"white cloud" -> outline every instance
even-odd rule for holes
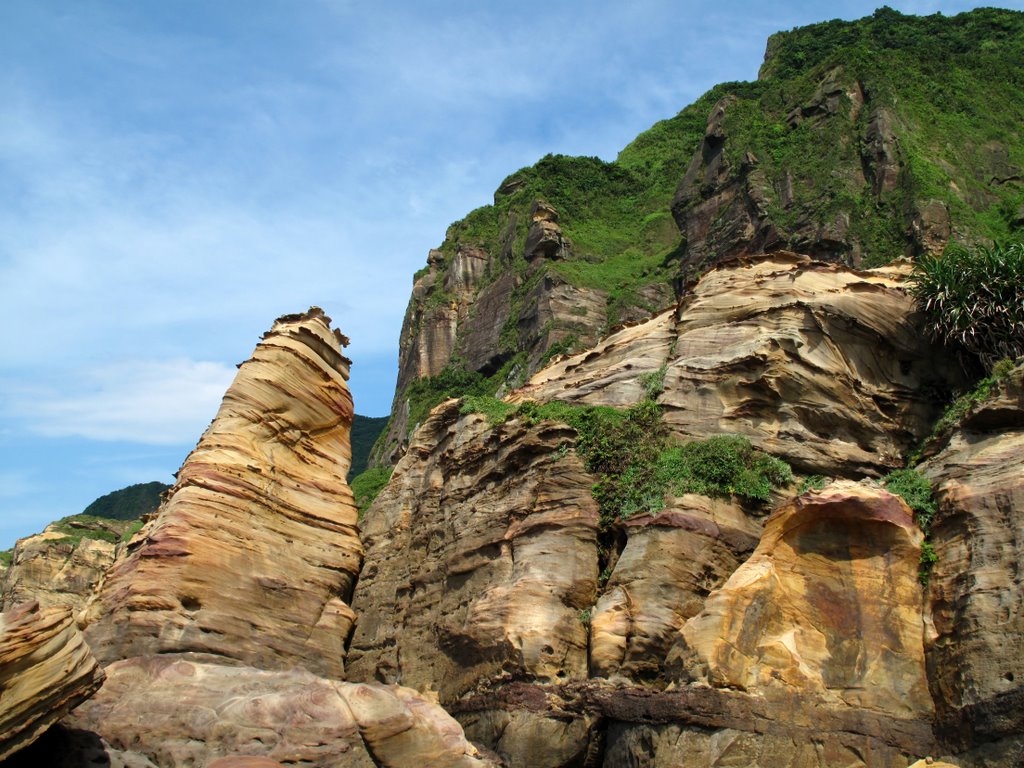
[[[49,437],[78,437],[106,441],[128,441],[141,444],[176,445],[196,442],[215,414],[221,400],[235,373],[233,368],[216,363],[179,359],[163,361],[142,360],[120,362],[80,371],[61,388],[16,391],[9,406],[8,418],[16,417],[33,433]]]

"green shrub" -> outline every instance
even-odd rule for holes
[[[902,469],[891,472],[882,479],[882,485],[891,492],[902,497],[914,512],[915,519],[923,531],[927,534],[932,520],[936,511],[936,505],[933,497],[931,484],[925,476],[913,469]]]
[[[492,396],[466,396],[459,410],[461,414],[478,413],[485,415],[489,423],[494,426],[505,422],[511,414],[515,412],[517,408],[515,404],[509,403]]]
[[[637,378],[645,394],[646,398],[653,400],[657,398],[664,390],[664,385],[667,372],[667,363],[663,363],[657,370],[642,374]]]
[[[812,475],[805,478],[801,483],[798,490],[798,495],[801,495],[811,490],[822,490],[828,483],[830,479],[822,475]]]
[[[931,570],[938,558],[932,545],[928,540],[922,543],[919,565],[919,580],[922,585],[927,585],[930,579]]]
[[[768,500],[772,489],[792,483],[792,471],[786,463],[754,449],[748,440],[741,436],[721,436],[680,444],[669,436],[658,404],[649,398],[625,410],[601,406],[586,406],[557,401],[547,403],[525,402],[512,412],[510,404],[467,397],[462,411],[487,413],[492,423],[499,423],[514,415],[529,426],[547,418],[567,424],[577,432],[575,449],[589,472],[598,478],[591,491],[600,508],[602,526],[607,528],[616,521],[640,513],[660,511],[664,506],[666,493],[696,493],[713,496],[736,496],[762,502]]]
[[[371,467],[353,479],[350,484],[359,512],[360,519],[365,511],[373,502],[382,489],[386,486],[393,472],[393,467]]]
[[[10,566],[13,560],[13,550],[6,550],[4,551],[0,551],[0,565],[6,566]]]
[[[1004,357],[1013,359],[1024,356],[1024,244],[1016,243],[1008,246],[989,248],[981,246],[972,252],[958,246],[950,247],[942,256],[922,256],[913,267],[913,292],[926,319],[926,327],[931,336],[951,346],[959,348],[975,356],[989,367]]]
[[[922,585],[927,585],[932,567],[937,560],[937,556],[929,539],[930,527],[936,511],[936,503],[934,499],[930,482],[920,473],[912,469],[894,470],[883,478],[882,483],[887,490],[902,497],[914,512],[915,520],[925,535],[925,540],[922,544],[919,566],[919,579]]]

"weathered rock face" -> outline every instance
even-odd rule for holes
[[[361,549],[356,528],[357,514],[345,478],[348,467],[352,401],[346,385],[349,363],[340,352],[345,341],[319,309],[279,319],[240,369],[213,422],[178,473],[178,479],[143,542],[111,572],[97,601],[90,607],[86,635],[98,658],[105,662],[133,656],[175,652],[212,653],[260,667],[277,668],[299,664],[328,676],[341,677],[345,642],[355,616],[347,604],[360,565]]]
[[[627,542],[594,609],[591,621],[590,666],[592,676],[626,676],[636,681],[661,678],[665,658],[685,621],[700,611],[709,592],[723,584],[757,545],[761,525],[735,504],[690,494],[679,498],[659,514],[633,517],[626,521]]]
[[[834,704],[878,710],[900,718],[930,717],[932,707],[925,670],[921,589],[917,579],[922,535],[904,501],[886,491],[845,481],[803,495],[772,513],[756,551],[683,627],[681,640],[669,655],[669,665],[676,664],[681,679],[702,680],[714,685],[764,695],[777,688]]]
[[[903,453],[928,430],[937,412],[930,392],[946,390],[959,381],[958,367],[938,350],[923,343],[912,298],[907,294],[904,265],[861,272],[784,253],[722,265],[702,278],[677,313],[663,313],[642,324],[609,336],[591,351],[553,364],[533,377],[513,399],[562,400],[621,406],[637,402],[644,396],[640,375],[666,367],[664,391],[658,398],[671,429],[681,436],[703,437],[721,433],[745,434],[758,449],[783,457],[798,470],[832,476],[857,477],[903,466]]]
[[[8,609],[20,603],[36,599],[44,608],[52,605],[67,606],[77,613],[95,593],[121,548],[116,540],[126,534],[133,525],[131,521],[106,520],[94,518],[86,521],[73,521],[73,525],[59,523],[48,526],[42,533],[19,540],[14,550],[11,567],[0,576],[0,608]],[[108,542],[104,537],[116,539]]]
[[[0,761],[31,743],[47,729],[97,690],[103,682],[104,676],[77,628],[69,611],[59,607],[40,609],[38,602],[29,602],[0,615]]]
[[[550,348],[571,343],[576,350],[594,345],[606,324],[612,303],[616,321],[634,321],[648,317],[651,309],[668,306],[673,296],[667,281],[642,284],[631,301],[611,298],[606,290],[573,284],[548,266],[552,262],[569,258],[572,246],[562,233],[557,209],[546,203],[535,200],[530,209],[529,222],[520,223],[512,213],[506,223],[506,242],[501,253],[489,253],[482,248],[460,243],[452,232],[448,234],[446,251],[431,250],[426,267],[415,279],[399,342],[399,372],[390,423],[371,460],[378,463],[395,464],[407,448],[410,433],[417,425],[409,423],[408,392],[411,384],[418,379],[435,376],[451,365],[490,376],[519,353],[522,361],[507,377],[512,383],[540,369]],[[514,255],[530,265],[521,271],[513,267]],[[512,248],[518,231],[525,230],[519,251]]]
[[[931,604],[936,636],[929,649],[930,677],[939,717],[937,731],[951,749],[979,748],[981,752],[1008,751],[1009,755],[990,764],[1013,766],[1015,758],[1024,759],[1024,614],[1024,593],[1020,587],[1024,564],[1024,414],[1024,367],[1018,367],[990,399],[970,413],[939,453],[920,467],[934,484],[939,507],[930,533],[937,558],[929,583]]]
[[[305,671],[263,671],[244,666],[228,666],[172,655],[115,662],[107,668],[108,680],[98,695],[66,721],[69,726],[98,735],[116,750],[132,749],[162,768],[183,768],[194,765],[251,766],[257,768],[278,763],[328,768],[336,766],[403,768],[412,765],[464,768],[491,766],[463,736],[461,728],[444,710],[407,688],[343,683],[320,678]]]
[[[364,518],[363,537],[367,555],[353,607],[360,616],[347,658],[349,679],[395,683],[438,692],[443,704],[475,687],[513,676],[553,682],[587,676],[587,631],[580,619],[581,610],[593,604],[597,578],[597,509],[589,491],[593,481],[570,450],[575,434],[570,428],[547,422],[529,428],[514,421],[493,429],[481,415],[460,415],[457,400],[438,407],[422,426],[389,483]]]

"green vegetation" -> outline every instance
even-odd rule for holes
[[[961,349],[975,356],[988,366],[1003,358],[1016,358],[1024,356],[1024,242],[1002,247],[979,247],[973,251],[954,246],[941,255],[920,257],[914,265],[913,292],[926,318],[926,328],[932,336],[953,347]]]
[[[123,520],[84,513],[63,518],[53,523],[48,528],[61,535],[61,542],[76,547],[83,539],[100,540],[115,544],[127,540],[141,528],[141,521],[133,520]]]
[[[745,437],[726,435],[681,444],[669,436],[662,421],[660,407],[650,398],[624,410],[601,406],[586,406],[557,401],[546,403],[526,402],[516,408],[510,404],[483,398],[471,398],[463,403],[463,412],[484,412],[494,425],[514,416],[529,425],[547,419],[566,423],[577,432],[575,449],[590,472],[598,477],[592,491],[601,511],[602,525],[606,528],[635,514],[660,511],[664,506],[666,494],[697,493],[712,496],[737,496],[758,502],[768,501],[772,488],[784,486],[792,481],[791,469],[784,462],[754,449]]]
[[[159,507],[161,494],[171,486],[156,481],[147,483],[135,484],[107,494],[95,500],[83,510],[81,515],[118,520],[132,520],[154,511]]]
[[[943,413],[933,426],[930,434],[908,458],[908,464],[912,466],[919,461],[925,449],[931,442],[959,424],[968,414],[992,395],[999,383],[1006,379],[1015,368],[1014,361],[1007,359],[998,362],[993,366],[990,375],[979,380],[973,388],[957,398],[947,406]]]
[[[0,565],[5,566],[10,566],[13,560],[13,548],[8,550],[0,551]]]
[[[922,545],[919,568],[919,579],[923,585],[927,585],[931,569],[937,558],[929,539],[931,524],[937,509],[930,482],[920,473],[912,469],[904,469],[891,472],[882,479],[882,485],[891,492],[902,497],[913,511],[915,520],[925,535],[925,541]]]
[[[375,442],[386,427],[389,417],[367,417],[356,414],[353,418],[351,430],[351,442],[352,460],[348,476],[349,482],[356,476],[362,473],[367,467],[370,452]]]
[[[373,502],[382,489],[386,486],[393,472],[393,467],[371,467],[354,478],[350,484],[361,519],[362,515]]]
[[[723,129],[729,138],[726,153],[735,168],[751,153],[756,158],[757,184],[764,192],[768,216],[784,236],[798,219],[828,226],[839,219],[850,222],[845,238],[860,242],[867,266],[879,265],[916,248],[906,215],[928,200],[942,202],[956,226],[955,230],[969,241],[1007,241],[1024,226],[1019,214],[1024,188],[1017,182],[1024,160],[1019,128],[1024,121],[1024,13],[983,8],[951,18],[906,16],[884,7],[871,16],[854,22],[832,21],[780,33],[770,39],[761,81],[746,91],[733,89],[740,100],[728,109]],[[886,110],[888,126],[897,138],[901,172],[883,186],[860,176],[861,162],[877,149],[870,138],[879,107]],[[823,117],[830,90],[833,101],[826,109],[838,111],[845,119]],[[862,95],[870,101],[870,109],[857,106]],[[829,78],[836,84],[830,89],[819,88]]]
[[[623,149],[612,163],[593,157],[548,156],[504,179],[493,200],[450,226],[440,247],[436,287],[419,300],[413,316],[420,322],[450,302],[445,278],[459,250],[478,247],[493,256],[485,283],[512,272],[517,279],[497,351],[507,360],[539,345],[519,323],[540,280],[555,279],[605,291],[609,297],[606,318],[586,318],[606,331],[630,312],[655,309],[642,300],[643,288],[676,278],[687,247],[670,214],[676,190],[704,137],[708,116],[716,102],[731,97],[721,125],[729,177],[743,186],[781,240],[800,250],[809,238],[839,256],[849,245],[867,267],[924,250],[918,218],[925,209],[940,220],[948,213],[951,229],[963,243],[1006,242],[1024,237],[1024,13],[982,8],[953,17],[913,17],[884,7],[861,21],[832,21],[773,35],[759,81],[719,84],[672,118],[658,122]],[[444,372],[399,394],[410,399],[412,427],[443,397],[492,395],[502,383],[463,373],[464,363],[455,359]],[[539,200],[555,207],[568,246],[561,258],[528,264],[524,252],[532,205]],[[1016,302],[993,301],[994,317],[1020,332],[1020,280],[1018,272]],[[726,210],[711,226],[709,241],[734,239],[735,218]],[[562,349],[548,349],[541,360],[546,363]]]
[[[812,475],[805,478],[801,483],[798,490],[798,495],[801,495],[811,490],[822,490],[829,482],[829,478],[822,475]]]

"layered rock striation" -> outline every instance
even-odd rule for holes
[[[642,374],[664,373],[664,390],[658,397],[670,429],[684,438],[726,433],[746,435],[758,449],[782,457],[799,471],[852,478],[903,466],[905,452],[927,432],[936,415],[934,392],[948,391],[962,380],[950,356],[924,341],[907,283],[908,265],[860,271],[784,252],[726,263],[704,275],[677,311],[665,313],[609,336],[591,351],[557,362],[535,375],[512,399],[561,400],[597,405],[630,405],[644,397]]]
[[[478,686],[509,676],[556,682],[587,677],[587,632],[579,613],[593,604],[598,578],[597,537],[598,513],[589,489],[594,481],[571,450],[575,432],[563,425],[545,422],[531,427],[514,421],[494,429],[480,414],[460,414],[460,402],[450,401],[437,408],[421,428],[388,484],[365,517],[363,535],[367,558],[353,605],[360,617],[349,651],[349,679],[395,683],[438,693],[443,704]]]
[[[42,609],[34,600],[0,615],[0,760],[27,746],[76,706],[93,694],[102,684],[104,675],[77,628],[69,610],[56,606]]]
[[[90,612],[86,636],[101,661],[172,652],[209,653],[264,668],[286,668],[298,664],[330,677],[342,676],[345,641],[355,617],[348,604],[363,554],[357,531],[357,512],[345,478],[350,458],[349,433],[353,411],[347,384],[349,362],[341,352],[347,341],[318,308],[280,318],[241,367],[212,423],[179,471],[177,481],[144,539],[110,573]]]

